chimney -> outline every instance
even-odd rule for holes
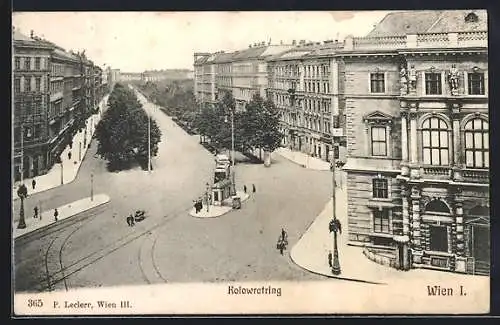
[[[33,40],[34,36],[34,32],[32,29],[30,32],[30,38],[32,38]]]
[[[296,44],[296,40],[293,40],[292,42],[292,46],[293,44],[295,47]]]
[[[283,40],[280,40],[280,45],[283,45]]]
[[[252,48],[252,44],[249,44],[249,48]]]
[[[304,40],[300,40],[300,44],[304,44],[307,42]]]

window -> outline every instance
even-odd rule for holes
[[[438,95],[442,94],[441,75],[440,73],[425,73],[425,81],[426,95]]]
[[[469,73],[468,76],[468,94],[471,95],[484,95],[485,93],[485,86],[484,73]]]
[[[16,93],[20,93],[21,89],[21,82],[20,78],[15,78],[14,81],[14,92]]]
[[[449,149],[447,125],[442,119],[434,117],[426,119],[422,126],[422,136],[423,158],[424,164],[441,166],[449,164]]]
[[[371,130],[372,155],[375,156],[386,156],[387,154],[387,145],[386,128],[384,127],[372,127]]]
[[[40,92],[41,90],[41,79],[40,77],[36,77],[35,80],[35,88],[37,92]]]
[[[35,68],[36,70],[40,70],[41,67],[40,62],[40,57],[36,57],[35,60]]]
[[[489,126],[487,121],[477,118],[466,123],[464,134],[466,168],[489,168]]]
[[[381,209],[383,210],[374,210],[373,212],[374,232],[377,233],[388,233],[390,232],[389,225],[389,210],[385,209]]]
[[[372,188],[373,194],[373,198],[379,198],[384,199],[388,198],[388,181],[387,179],[379,178],[375,178],[372,183],[373,187]]]
[[[371,73],[370,76],[370,89],[371,93],[384,93],[385,91],[385,80],[384,73]]]
[[[432,251],[436,251],[447,252],[448,250],[448,234],[446,226],[439,226],[431,225],[430,227],[429,225],[430,241],[430,250]]]
[[[31,58],[27,57],[26,56],[24,60],[25,66],[25,68],[26,70],[30,70],[31,68]]]
[[[31,77],[27,77],[29,76],[25,77],[24,82],[24,91],[26,92],[30,92],[31,90]]]
[[[20,58],[18,57],[16,57],[15,60],[15,68],[16,70],[20,70],[21,66]]]

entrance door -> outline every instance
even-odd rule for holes
[[[481,274],[488,275],[490,271],[490,243],[489,228],[487,225],[483,225],[474,224],[472,227],[472,253],[474,258],[475,268],[475,274]]]

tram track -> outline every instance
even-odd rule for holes
[[[45,291],[54,285],[64,281],[69,277],[85,268],[94,264],[103,258],[124,247],[138,239],[143,237],[154,230],[159,229],[167,223],[176,219],[181,216],[186,215],[184,214],[192,208],[186,208],[185,203],[182,208],[176,209],[168,215],[164,216],[162,220],[149,227],[145,230],[138,233],[134,233],[126,235],[100,249],[89,254],[79,259],[55,272],[50,275],[51,279],[50,284],[43,284],[47,281],[40,281],[38,284],[39,291]],[[142,273],[145,270],[141,270]]]

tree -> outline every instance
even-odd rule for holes
[[[21,201],[20,210],[20,218],[17,229],[25,229],[26,227],[25,219],[24,214],[24,200],[27,196],[27,187],[23,184],[21,184],[18,189],[17,192],[17,194]]]
[[[147,168],[148,154],[148,121],[149,117],[145,112],[133,91],[117,83],[109,97],[108,103],[109,107],[104,114],[103,118],[96,128],[96,136],[99,142],[97,150],[97,154],[108,161],[108,167],[112,170],[117,170],[129,167],[134,163],[139,163],[143,168]],[[161,140],[161,132],[156,122],[151,119],[151,156],[156,156],[158,152],[158,144]]]
[[[274,103],[270,100],[264,100],[260,95],[255,94],[245,108],[245,116],[242,121],[243,125],[241,126],[245,133],[245,137],[248,142],[248,146],[253,149],[259,148],[268,152],[272,152],[279,147],[283,136],[279,129],[279,125],[280,121],[279,117],[279,113]]]

